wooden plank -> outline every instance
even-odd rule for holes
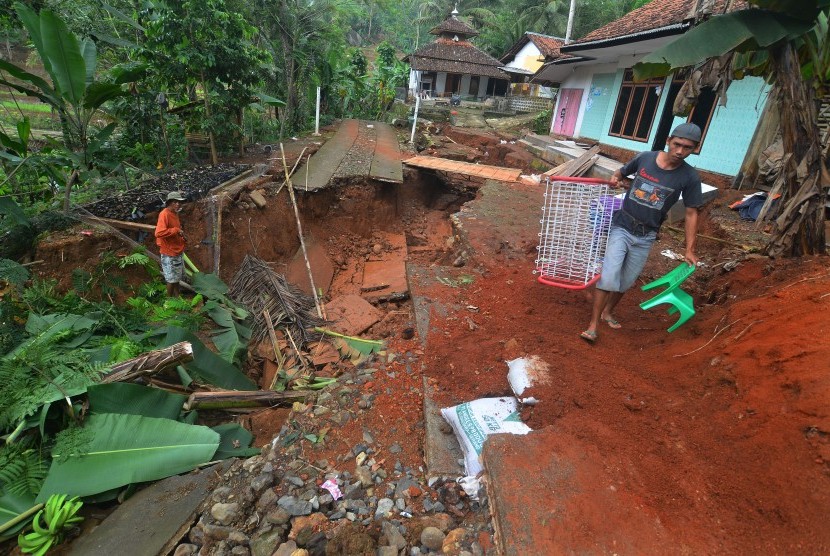
[[[600,147],[596,145],[578,157],[554,168],[542,174],[546,177],[555,176],[576,176],[584,174],[593,164],[598,158],[594,158],[600,152]],[[593,159],[594,162],[589,162]],[[589,166],[585,167],[586,163]],[[582,173],[578,173],[580,170]]]
[[[403,162],[413,167],[437,170],[471,176],[485,176],[492,175],[493,179],[497,179],[503,181],[516,181],[521,174],[521,170],[517,169],[495,166],[468,163],[427,156],[415,156]]]
[[[116,228],[149,232],[154,233],[156,226],[154,225],[139,223],[137,222],[123,221],[100,217],[94,216],[88,216],[87,219],[99,222]]]

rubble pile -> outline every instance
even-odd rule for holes
[[[424,467],[407,468],[393,458],[402,450],[397,442],[381,450],[370,431],[364,429],[362,443],[343,447],[336,460],[314,459],[314,448],[309,448],[309,438],[325,444],[325,430],[342,427],[373,407],[374,394],[363,392],[362,385],[389,371],[386,362],[375,359],[342,376],[337,386],[323,391],[312,403],[297,403],[278,436],[258,456],[236,462],[224,475],[219,486],[206,498],[197,521],[175,552],[175,556],[232,554],[242,556],[298,555],[417,555],[421,554],[480,555],[492,553],[492,534],[486,496],[482,488],[478,500],[471,499],[453,477],[426,477]],[[406,361],[415,361],[415,355],[406,354]]]

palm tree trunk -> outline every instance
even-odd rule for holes
[[[766,254],[772,257],[786,257],[826,253],[824,219],[824,212],[830,178],[823,159],[818,127],[814,91],[811,84],[802,79],[798,58],[792,43],[787,43],[771,52],[777,87],[777,101],[781,111],[781,128],[784,152],[793,154],[782,168],[784,182],[781,201],[782,211],[773,225],[772,236],[765,249]]]

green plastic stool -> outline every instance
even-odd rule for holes
[[[662,286],[667,286],[664,290],[652,298],[640,304],[641,309],[646,310],[661,304],[670,304],[669,314],[679,313],[680,317],[676,323],[667,330],[671,333],[691,318],[695,313],[692,296],[679,287],[695,270],[695,266],[684,263],[664,276],[642,287],[643,292]]]

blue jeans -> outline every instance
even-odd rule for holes
[[[596,285],[598,289],[611,292],[625,292],[632,286],[643,270],[652,246],[656,238],[656,232],[650,232],[643,236],[637,236],[618,226],[612,225],[610,231],[601,275]]]

